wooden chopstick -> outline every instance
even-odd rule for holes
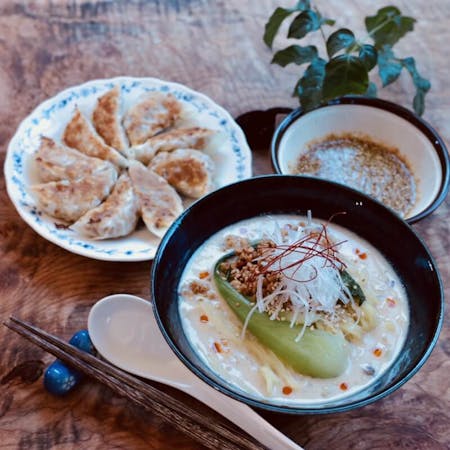
[[[231,429],[225,421],[211,420],[168,394],[146,383],[105,361],[99,359],[26,322],[12,316],[9,322],[4,322],[5,326],[14,331],[84,374],[104,384],[120,395],[129,399],[169,422],[176,428],[207,447],[213,449],[236,450],[242,449],[257,450],[262,450],[266,448],[244,433],[235,429]]]

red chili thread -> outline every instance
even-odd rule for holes
[[[290,245],[278,244],[275,248],[282,251],[277,255],[268,259],[267,263],[260,268],[260,273],[272,272],[273,273],[280,273],[290,268],[297,266],[292,276],[287,277],[295,281],[304,282],[311,281],[317,277],[317,269],[315,269],[315,275],[308,280],[299,280],[294,278],[295,273],[299,270],[303,263],[315,257],[324,258],[323,268],[328,264],[337,269],[347,266],[337,255],[336,247],[347,241],[343,241],[333,244],[329,239],[326,226],[322,224],[322,228],[320,232],[311,232],[306,236]],[[272,269],[273,265],[278,262],[281,267],[281,260],[294,252],[303,256],[286,266],[276,269]],[[268,250],[272,252],[273,248]]]
[[[387,303],[389,307],[395,307],[396,305],[396,301],[392,297],[388,297],[386,300]]]

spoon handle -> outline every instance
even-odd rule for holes
[[[246,432],[268,448],[274,450],[305,450],[274,427],[251,408],[245,404],[231,398],[223,394],[195,377],[191,377],[189,387],[177,387],[181,390],[193,396],[216,411]]]

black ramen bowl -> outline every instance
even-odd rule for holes
[[[321,107],[309,112],[304,112],[300,108],[293,111],[283,120],[274,133],[271,145],[271,158],[275,172],[283,174],[299,174],[297,167],[299,157],[306,151],[311,143],[320,142],[328,136],[346,134],[359,135],[393,149],[407,164],[414,178],[416,194],[414,204],[405,215],[405,220],[409,223],[413,223],[432,213],[444,200],[448,192],[450,180],[450,170],[449,157],[445,144],[433,127],[410,110],[391,102],[379,99],[354,96],[348,96],[333,100]],[[336,173],[336,181],[341,177]]]
[[[303,414],[329,413],[348,410],[369,404],[384,397],[401,386],[415,374],[427,359],[436,343],[442,325],[444,303],[442,286],[437,268],[428,250],[409,225],[384,206],[355,190],[333,183],[314,178],[280,175],[271,175],[250,179],[227,186],[208,195],[195,203],[180,216],[167,232],[160,245],[153,264],[151,280],[154,312],[163,335],[177,356],[190,370],[207,383],[227,395],[255,407],[282,413]],[[398,356],[384,374],[363,390],[342,398],[310,406],[282,406],[265,401],[257,400],[230,385],[213,372],[194,351],[184,333],[179,310],[177,290],[182,272],[193,253],[211,236],[218,231],[241,220],[267,214],[294,214],[305,215],[310,208],[315,218],[327,220],[337,212],[347,212],[334,216],[333,222],[355,233],[378,249],[394,269],[404,285],[409,302],[410,321],[405,342]]]

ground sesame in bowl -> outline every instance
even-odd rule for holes
[[[319,140],[310,142],[305,153],[301,154],[292,170],[292,173],[302,174],[315,176],[340,183],[359,190],[380,201],[403,216],[407,215],[413,207],[416,200],[416,182],[408,161],[400,153],[398,149],[373,140],[370,136],[349,133],[330,134]]]
[[[450,181],[449,158],[445,144],[435,130],[425,121],[407,109],[388,101],[371,98],[349,96],[334,100],[308,113],[298,109],[289,114],[281,123],[274,134],[271,146],[272,163],[276,172],[282,174],[316,177],[340,183],[358,190],[379,201],[410,223],[420,220],[436,209],[446,197]]]

